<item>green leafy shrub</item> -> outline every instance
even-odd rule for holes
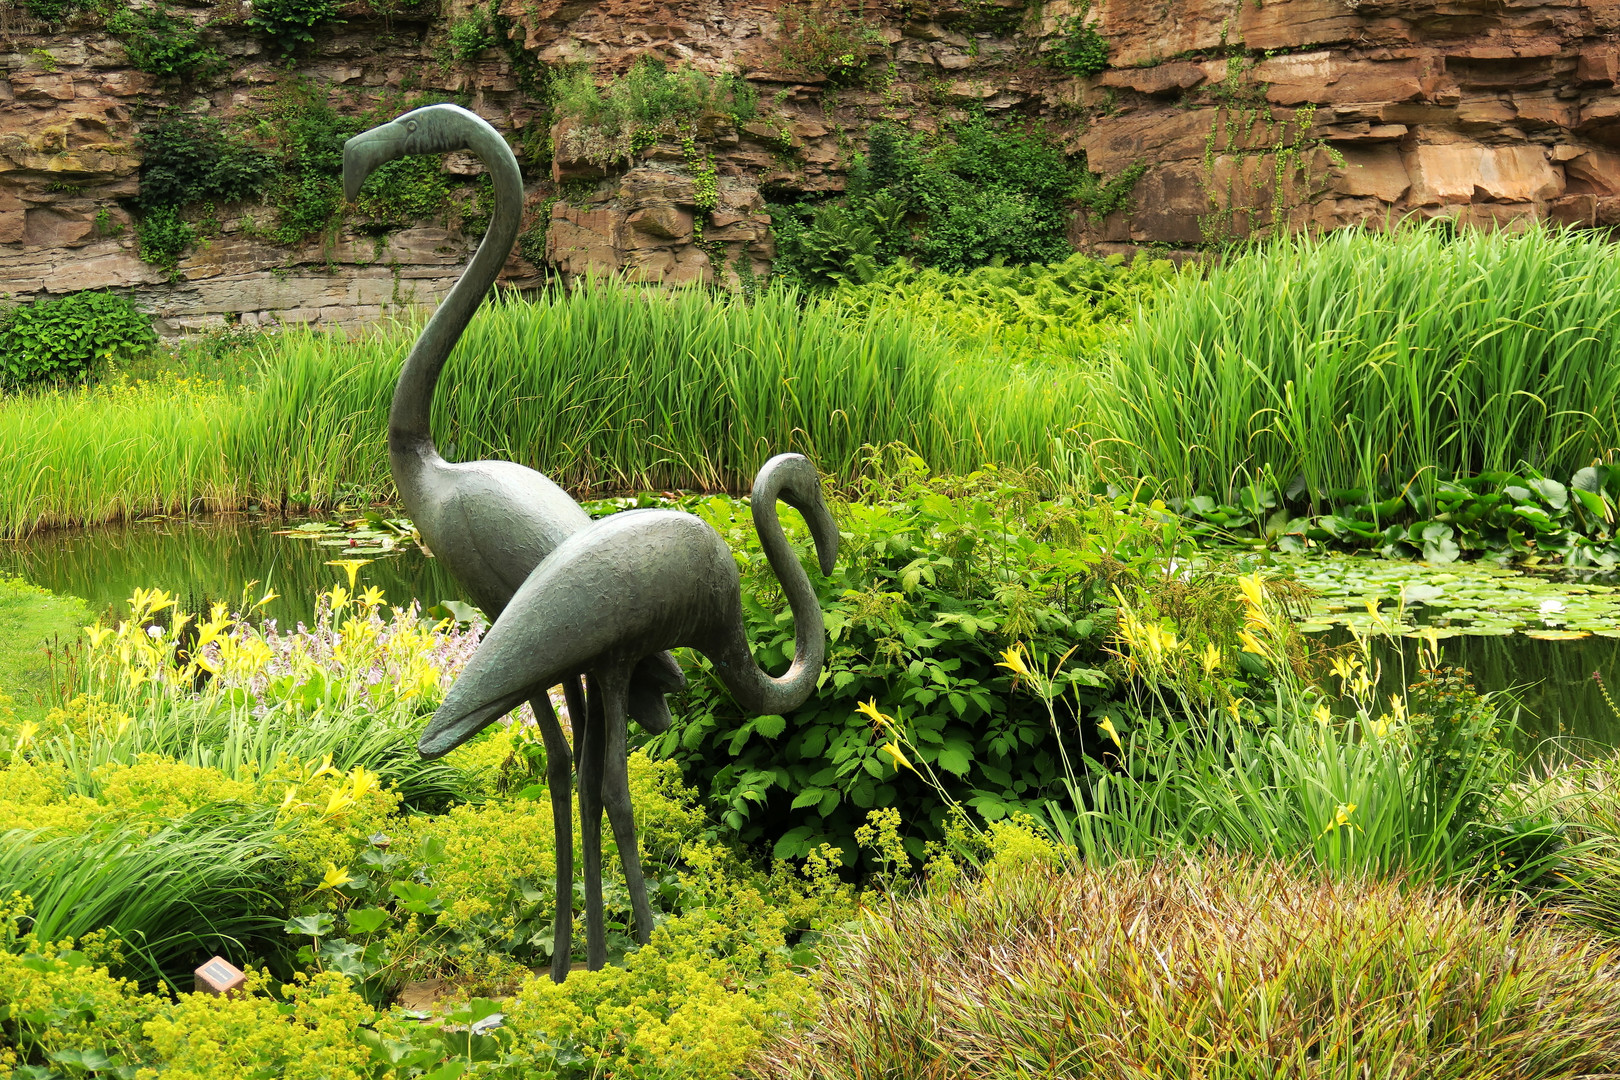
[[[1048,54],[1048,62],[1054,67],[1069,74],[1084,77],[1097,74],[1107,69],[1110,45],[1097,30],[1093,22],[1088,22],[1089,3],[1083,5],[1077,14],[1057,17],[1058,36],[1055,46]]]
[[[979,875],[891,904],[836,939],[829,952],[815,1017],[765,1049],[763,1074],[777,1080],[867,1076],[991,1077],[1052,1075],[1053,1063],[1080,1062],[1100,1076],[1241,1076],[1369,1073],[1400,1078],[1562,1078],[1610,1072],[1620,1060],[1616,970],[1600,944],[1514,906],[1498,904],[1452,889],[1371,878],[1325,879],[1292,862],[1184,855],[1157,862],[1072,866],[1037,858],[1004,859]]]
[[[114,12],[106,26],[123,41],[131,62],[137,69],[160,76],[191,78],[214,74],[225,66],[225,61],[217,51],[204,43],[201,28],[190,19],[175,15],[162,3],[142,10],[125,9]]]
[[[950,271],[985,265],[1060,261],[1073,251],[1066,240],[1070,200],[1085,190],[1085,170],[1068,159],[1043,126],[991,121],[980,114],[944,127],[937,136],[909,135],[888,122],[872,126],[866,152],[852,165],[846,203],[772,214],[778,231],[781,273],[807,286],[868,279],[866,257],[880,267],[902,257]]]
[[[657,133],[676,121],[696,122],[722,115],[738,125],[754,118],[758,97],[750,84],[736,74],[713,77],[693,67],[679,67],[673,70],[656,57],[642,57],[627,73],[612,80],[605,88],[597,86],[587,66],[563,71],[553,77],[551,90],[555,115],[576,121],[565,136],[569,141],[564,150],[569,157],[603,164],[631,157],[638,138]]]
[[[196,228],[173,207],[162,207],[145,212],[136,222],[137,251],[142,260],[173,275],[177,273],[179,260],[196,240]]]
[[[764,845],[783,857],[799,857],[827,842],[854,858],[856,830],[875,806],[899,809],[913,856],[944,833],[950,807],[939,791],[884,750],[896,735],[858,705],[869,702],[914,733],[916,767],[935,770],[952,798],[990,820],[1035,810],[1064,794],[1065,752],[1076,758],[1092,738],[1090,721],[1066,751],[1045,705],[1004,662],[1006,649],[1023,646],[1040,664],[1068,654],[1069,715],[1092,717],[1114,697],[1101,649],[1111,627],[1109,582],[1174,551],[1174,538],[1127,524],[1109,508],[1043,500],[1016,482],[993,473],[960,481],[925,479],[903,461],[889,462],[900,474],[894,497],[846,506],[841,526],[845,542],[833,578],[816,581],[831,640],[825,678],[818,693],[788,718],[741,715],[723,686],[701,661],[669,732],[648,744],[651,752],[676,760],[722,820],[747,843]],[[750,526],[735,508],[715,504],[702,511],[735,549],[746,553],[744,603],[756,656],[771,671],[786,664],[794,649],[792,620],[771,604],[778,591]]]
[[[248,198],[263,190],[271,174],[269,157],[234,133],[227,132],[215,117],[164,107],[142,125],[138,141],[143,155],[139,193],[134,201],[141,215],[135,228],[142,259],[173,273],[179,258],[196,238],[196,229],[180,215],[186,206],[200,201],[231,202]]]
[[[340,8],[336,0],[256,0],[247,22],[248,26],[266,35],[278,46],[284,55],[290,55],[301,45],[313,43],[313,29],[323,23],[342,22],[337,18]]]
[[[945,328],[958,351],[967,356],[994,356],[1012,359],[1075,359],[1096,354],[1105,344],[1114,341],[1141,309],[1150,308],[1164,284],[1176,275],[1170,262],[1139,257],[1128,265],[1118,255],[1101,260],[1077,252],[1061,263],[982,267],[959,274],[915,266],[902,258],[864,284],[845,284],[829,294],[831,302],[860,316],[881,311],[901,314]]]
[[[885,41],[877,25],[866,18],[864,0],[851,5],[835,0],[797,0],[783,6],[780,12],[781,33],[777,41],[777,54],[790,70],[826,75],[834,85],[847,84],[859,76],[875,50],[883,46]]]
[[[51,300],[37,300],[0,315],[0,387],[14,387],[40,382],[87,378],[110,359],[126,359],[144,352],[156,339],[149,317],[137,309],[131,300],[105,292],[86,291]]]
[[[440,159],[432,156],[413,156],[385,163],[368,177],[356,202],[356,209],[367,218],[369,226],[386,230],[398,228],[443,212],[450,203],[450,189]],[[289,232],[297,230],[288,220]]]
[[[476,58],[479,54],[498,43],[499,38],[489,11],[481,7],[476,7],[450,25],[448,33],[448,51],[453,59],[464,62]]]

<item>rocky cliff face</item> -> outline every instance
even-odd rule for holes
[[[550,273],[624,271],[662,282],[726,281],[767,271],[774,250],[763,200],[837,192],[869,125],[881,118],[928,130],[970,109],[1043,118],[1097,174],[1131,184],[1129,204],[1101,216],[1076,212],[1074,242],[1110,252],[1145,244],[1181,247],[1272,228],[1378,223],[1412,213],[1490,225],[1542,218],[1583,226],[1620,225],[1620,0],[1097,0],[1086,9],[1058,0],[1037,9],[1017,0],[911,0],[881,8],[790,0],[499,0],[510,43],[452,60],[449,30],[472,9],[456,0],[443,12],[360,0],[288,62],[241,22],[244,9],[220,6],[174,9],[201,25],[226,62],[221,72],[188,83],[135,71],[125,45],[95,14],[48,26],[17,1],[0,16],[0,291],[19,299],[109,286],[135,290],[172,331],[226,321],[364,323],[394,305],[434,300],[450,285],[472,242],[469,215],[453,212],[375,236],[338,224],[306,243],[274,244],[262,224],[275,206],[216,207],[200,216],[202,237],[170,274],[140,261],[130,224],[142,162],[137,130],[154,105],[166,103],[219,116],[252,136],[255,121],[287,84],[315,86],[342,112],[382,108],[411,94],[456,95],[523,147],[530,203],[526,243],[507,265],[510,281],[534,284]],[[712,117],[684,144],[665,130],[622,163],[594,164],[536,92],[537,71],[585,62],[601,77],[623,73],[644,54],[714,72],[740,71],[759,92],[760,116],[740,125]],[[1046,60],[1081,21],[1109,43],[1108,69],[1084,78],[1063,74]],[[852,52],[821,56],[804,43],[841,26]],[[477,163],[451,160],[452,179],[471,180]]]

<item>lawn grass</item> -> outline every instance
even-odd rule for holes
[[[36,720],[43,715],[51,698],[51,671],[46,649],[59,643],[74,643],[82,637],[82,628],[92,620],[87,604],[78,598],[59,596],[16,579],[0,577],[0,690],[10,697],[20,720]]]

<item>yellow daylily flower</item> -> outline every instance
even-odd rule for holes
[[[334,863],[330,863],[319,887],[321,889],[334,889],[350,883],[353,880],[346,868],[337,868]]]
[[[284,810],[288,809],[294,801],[297,794],[297,785],[289,786],[289,787],[280,805],[279,809]]]
[[[906,758],[901,751],[897,743],[891,742],[884,745],[881,749],[890,755],[897,769],[901,767],[909,769],[915,773],[917,771]]]
[[[1263,608],[1265,592],[1263,584],[1258,571],[1250,575],[1237,578],[1244,602],[1254,608]]]
[[[1331,723],[1331,712],[1325,703],[1318,703],[1315,707],[1312,714],[1313,718],[1322,724],[1327,725]]]
[[[91,650],[95,650],[99,648],[104,640],[113,633],[112,629],[103,627],[99,621],[92,625],[83,628],[89,637]]]
[[[1248,630],[1241,630],[1239,634],[1239,638],[1243,645],[1243,651],[1259,655],[1263,657],[1269,657],[1269,652],[1264,644],[1260,641]]]
[[[1024,661],[1022,644],[1016,644],[1002,652],[1002,661],[996,665],[1006,668],[1021,676],[1032,677],[1032,672]]]
[[[326,565],[338,566],[346,572],[348,581],[348,587],[351,592],[355,588],[358,570],[362,567],[371,563],[373,559],[340,559],[327,561]],[[338,606],[334,601],[334,610]]]
[[[874,698],[864,702],[858,703],[855,711],[869,717],[877,726],[892,725],[892,718],[878,710]]]
[[[1110,717],[1105,716],[1097,725],[1119,749],[1123,750],[1123,745],[1115,727],[1112,722]]]
[[[1224,659],[1222,652],[1213,642],[1206,644],[1201,660],[1202,665],[1206,675],[1211,675],[1220,667]]]
[[[325,775],[341,776],[341,773],[332,766],[332,753],[328,752],[324,757],[318,767],[309,778],[311,780],[317,779]]]
[[[331,819],[342,815],[356,802],[345,789],[339,789],[330,793],[325,807],[322,812],[323,818]]]
[[[380,779],[377,774],[369,772],[362,766],[356,766],[350,775],[352,790],[352,798],[357,801],[363,798],[369,793],[380,789],[381,785]]]
[[[19,726],[17,737],[16,746],[18,750],[33,741],[40,729],[38,722],[28,721]]]
[[[279,598],[279,594],[272,590],[266,592],[264,596],[252,606],[256,608],[261,608]]]
[[[385,596],[384,591],[376,586],[369,586],[360,597],[360,602],[366,609],[374,609],[378,607],[384,602]]]

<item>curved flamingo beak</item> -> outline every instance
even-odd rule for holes
[[[407,155],[406,142],[407,131],[397,120],[368,130],[345,141],[343,152],[343,179],[345,198],[352,201],[357,197],[366,178],[381,165]]]

